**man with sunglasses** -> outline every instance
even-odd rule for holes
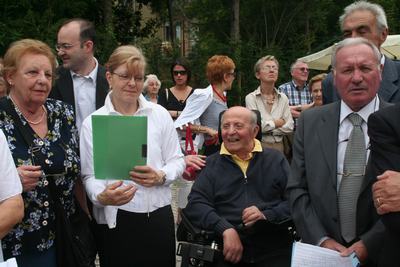
[[[109,86],[105,77],[105,68],[99,64],[97,60],[94,56],[95,34],[95,29],[92,22],[78,18],[68,20],[62,24],[58,32],[56,48],[58,55],[62,61],[62,66],[58,70],[58,77],[52,90],[49,97],[61,100],[74,106],[76,119],[76,124],[79,131],[82,123],[86,117],[97,109],[104,105],[104,101],[108,91]]]
[[[364,37],[373,43],[379,50],[386,39],[388,34],[388,26],[385,12],[381,6],[377,4],[364,1],[358,1],[346,7],[339,20],[340,27],[344,38],[355,37]],[[383,65],[382,78],[378,94],[381,99],[387,102],[394,103],[400,102],[400,62],[393,60],[381,54],[381,64]],[[333,82],[333,76],[330,72],[322,84],[323,94],[323,103],[327,104],[341,99]]]
[[[307,82],[309,74],[309,70],[308,66],[304,61],[297,60],[291,65],[290,69],[292,78],[292,81],[286,83],[279,86],[278,90],[283,93],[288,97],[289,101],[289,107],[293,118],[295,123],[295,129],[297,124],[297,119],[300,115],[302,111],[308,109],[313,106],[311,94],[308,87]]]

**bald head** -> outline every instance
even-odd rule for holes
[[[221,133],[225,148],[232,154],[236,155],[243,159],[247,158],[248,154],[253,150],[254,146],[254,139],[258,133],[259,127],[257,124],[257,115],[249,109],[238,106],[230,108],[222,115],[221,122]]]

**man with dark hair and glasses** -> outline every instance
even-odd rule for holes
[[[92,22],[79,18],[76,18],[65,21],[58,30],[56,49],[58,54],[62,61],[62,66],[58,70],[58,77],[52,90],[49,97],[61,100],[74,106],[76,119],[76,124],[79,131],[82,123],[86,117],[97,109],[104,105],[104,101],[109,87],[105,77],[105,68],[99,64],[97,60],[94,56],[95,38],[96,35],[95,28]]]

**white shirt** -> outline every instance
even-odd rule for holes
[[[339,190],[342,177],[344,161],[344,157],[348,142],[353,126],[349,119],[347,118],[349,114],[354,113],[349,106],[341,99],[340,118],[340,123],[338,136],[337,157],[337,191]],[[367,130],[367,123],[369,115],[373,113],[379,109],[379,105],[380,103],[379,99],[376,95],[375,98],[368,104],[356,113],[357,113],[362,117],[363,121],[361,125],[365,139],[366,151],[367,155],[366,160],[366,165],[368,160],[369,154],[369,138]]]
[[[18,173],[13,159],[4,133],[0,129],[0,169],[1,173],[0,176],[0,202],[1,202],[9,198],[22,193],[22,187]],[[0,241],[0,262],[4,261],[3,260],[3,255],[1,245],[1,239]]]
[[[115,180],[95,180],[93,162],[92,131],[92,124],[91,115],[85,119],[82,125],[80,143],[81,167],[83,181],[87,194],[94,205],[93,209],[94,217],[99,224],[107,224],[111,228],[116,227],[116,218],[118,209],[122,209],[131,212],[142,213],[151,212],[157,209],[165,206],[171,204],[171,192],[169,186],[173,181],[183,173],[185,166],[183,155],[181,151],[177,134],[171,117],[168,112],[161,106],[153,103],[146,100],[143,95],[139,95],[139,107],[134,116],[147,116],[148,120],[148,128],[147,137],[148,141],[147,150],[147,164],[157,171],[162,170],[166,175],[166,182],[164,185],[147,188],[137,184],[132,181],[124,181],[124,184],[135,184],[138,188],[133,199],[128,203],[119,207],[115,206],[103,206],[98,202],[97,197],[106,187],[109,184],[115,182]],[[91,114],[94,115],[122,115],[116,111],[111,101],[112,95],[112,90],[106,97],[104,106]]]
[[[98,61],[94,58],[96,65],[94,69],[87,76],[83,76],[72,71],[70,71],[73,83],[74,97],[75,106],[76,112],[76,125],[79,133],[80,132],[81,126],[85,118],[96,110],[96,81],[98,69]]]

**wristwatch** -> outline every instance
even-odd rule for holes
[[[166,175],[164,171],[160,171],[156,174],[158,174],[158,185],[160,186],[165,184],[166,180]]]

